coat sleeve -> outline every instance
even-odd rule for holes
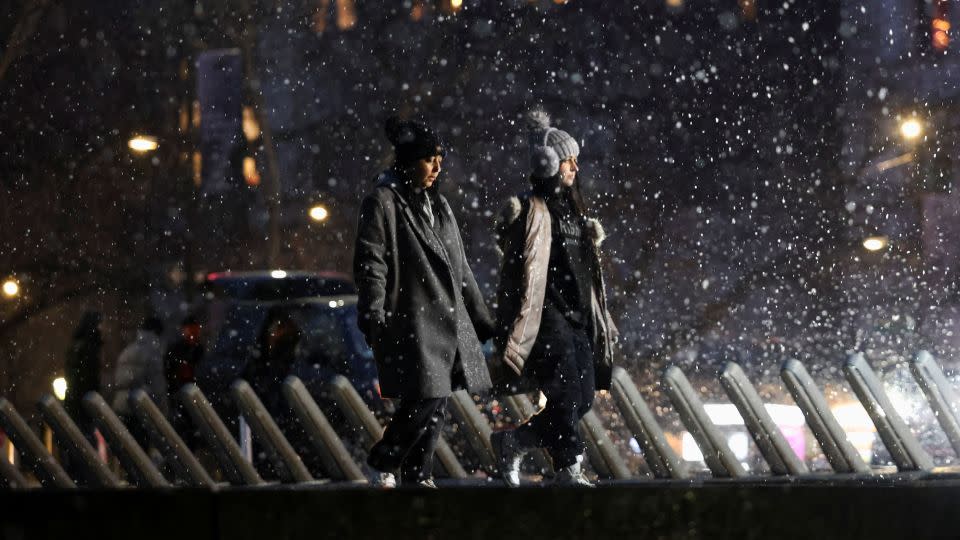
[[[495,224],[495,235],[500,257],[499,281],[496,300],[495,345],[499,350],[503,349],[513,323],[519,309],[519,300],[525,293],[525,282],[522,278],[523,268],[523,247],[524,219],[519,214],[519,205],[515,211],[510,200]]]
[[[495,330],[495,323],[477,283],[466,256],[463,244],[461,239],[460,246],[460,252],[463,275],[462,294],[465,306],[469,314],[480,342],[482,343],[493,337]]]
[[[482,343],[493,337],[495,330],[495,322],[479,288],[465,252],[465,247],[459,231],[459,227],[448,202],[442,198],[445,211],[454,225],[453,229],[456,231],[460,263],[462,274],[461,294],[466,308],[479,340]]]
[[[367,338],[368,343],[373,343],[375,335],[385,325],[385,310],[386,288],[388,267],[386,258],[387,248],[387,238],[384,208],[375,196],[369,196],[362,201],[358,222],[358,228],[353,265],[354,278],[358,292],[358,326]]]

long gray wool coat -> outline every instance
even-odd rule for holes
[[[462,381],[471,393],[482,393],[492,386],[480,342],[492,336],[494,323],[468,264],[459,230],[448,203],[439,193],[435,199],[444,218],[436,218],[434,228],[427,225],[406,200],[400,181],[388,171],[379,177],[376,189],[362,201],[354,259],[354,277],[358,290],[358,324],[373,348],[383,397],[420,399],[446,397],[454,390],[454,368],[458,355],[462,370]]]

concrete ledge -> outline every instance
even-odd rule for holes
[[[862,538],[866,539],[954,537],[960,528],[960,512],[956,512],[960,481],[900,485],[708,484],[655,482],[610,484],[593,490],[530,487],[513,490],[496,487],[451,487],[438,490],[378,490],[341,484],[292,489],[281,486],[255,489],[240,488],[214,492],[197,489],[160,490],[45,490],[0,492],[0,539],[66,538],[83,531],[83,537],[136,539],[303,538],[502,538],[504,534],[514,538]]]

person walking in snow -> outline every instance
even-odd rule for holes
[[[380,440],[371,450],[367,463],[378,472],[375,480],[384,487],[395,486],[398,471],[401,482],[433,488],[432,469],[435,450],[444,423],[447,399],[453,390],[463,387],[474,393],[484,392],[492,386],[480,343],[492,336],[493,322],[467,260],[459,229],[450,206],[436,187],[445,151],[439,136],[427,125],[393,117],[386,122],[386,135],[395,148],[395,165],[378,176],[374,190],[361,202],[354,262],[354,277],[358,290],[358,324],[375,354],[382,397],[400,399],[400,405]]]
[[[165,416],[169,417],[169,406],[164,365],[164,353],[161,337],[163,330],[163,322],[155,316],[147,316],[137,332],[135,340],[122,350],[116,361],[114,376],[114,392],[111,405],[115,412],[122,418],[141,444],[146,444],[146,435],[139,427],[139,423],[133,420],[133,412],[129,402],[130,392],[142,387]]]
[[[608,389],[612,380],[613,348],[617,333],[608,313],[598,247],[605,236],[599,223],[590,217],[577,179],[579,146],[571,134],[551,126],[549,116],[540,110],[530,112],[531,190],[518,197],[510,197],[496,224],[497,242],[502,253],[495,342],[504,369],[515,381],[515,389],[537,387],[547,396],[546,408],[518,428],[492,433],[491,440],[505,484],[518,487],[521,459],[533,448],[545,448],[552,458],[558,484],[592,486],[580,467],[585,447],[578,426],[579,420],[591,409],[596,389]]]
[[[82,406],[82,399],[90,391],[100,391],[101,356],[103,345],[102,328],[102,316],[98,311],[87,310],[83,315],[73,334],[65,361],[65,376],[67,383],[67,390],[63,405],[67,412],[88,439],[93,440],[94,425]]]
[[[191,315],[186,317],[180,324],[178,335],[168,348],[164,360],[164,367],[167,385],[168,402],[171,409],[171,422],[174,428],[182,437],[189,448],[194,449],[198,440],[198,432],[193,424],[188,418],[188,414],[182,403],[177,397],[178,393],[185,385],[196,382],[196,371],[204,354],[204,346],[201,340],[202,326],[197,318]]]

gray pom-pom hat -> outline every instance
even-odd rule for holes
[[[531,162],[531,174],[538,178],[550,178],[558,173],[560,162],[573,157],[578,157],[580,149],[576,140],[565,131],[550,126],[550,116],[543,109],[536,109],[529,112],[527,116],[529,131],[530,156]]]

